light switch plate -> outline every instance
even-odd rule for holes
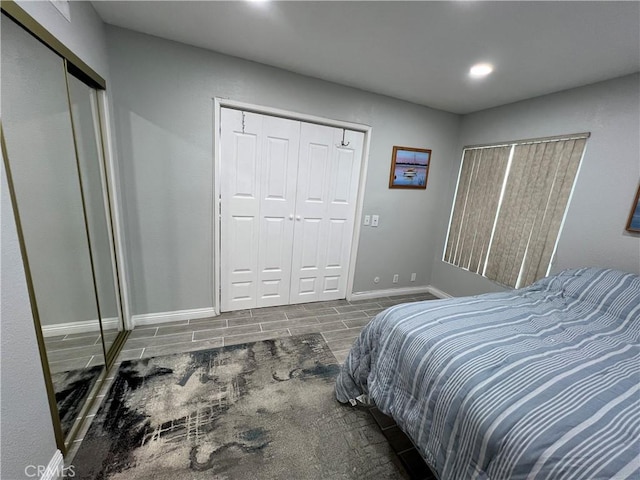
[[[379,223],[379,216],[377,215],[372,215],[371,226],[373,227],[377,227]]]
[[[365,215],[363,224],[366,226],[370,225],[371,217],[370,215]]]

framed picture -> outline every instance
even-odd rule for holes
[[[639,185],[637,194],[636,194],[634,203],[633,203],[632,207],[627,224],[626,230],[632,232],[640,233],[640,185]]]
[[[431,156],[431,150],[427,149],[394,146],[392,156],[391,169],[389,183],[389,188],[418,189],[426,189],[429,168]]]

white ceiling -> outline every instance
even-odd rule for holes
[[[93,1],[94,7],[106,23],[197,46],[315,77],[456,113],[467,113],[640,71],[640,1],[497,2],[473,1],[424,2],[338,2],[268,2],[264,3],[204,1]],[[472,64],[480,61],[494,63],[495,72],[483,80],[471,80],[467,74]]]

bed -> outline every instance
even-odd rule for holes
[[[444,299],[398,305],[381,312],[364,328],[350,350],[336,382],[336,397],[342,403],[373,403],[384,413],[393,417],[440,480],[511,479],[640,479],[640,276],[610,269],[585,268],[565,271],[518,290],[453,299]]]

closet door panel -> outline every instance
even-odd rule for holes
[[[69,96],[76,142],[79,169],[82,182],[82,187],[96,286],[105,350],[108,351],[114,342],[119,331],[123,330],[115,271],[115,252],[112,238],[110,208],[106,194],[108,190],[102,152],[101,135],[98,124],[97,97],[96,91],[73,76],[68,74]]]
[[[222,109],[221,155],[222,237],[221,277],[223,286],[221,311],[288,304],[289,300],[297,167],[299,139],[299,122],[229,109]]]
[[[300,122],[268,116],[262,116],[263,123],[261,145],[264,153],[261,178],[260,229],[259,235],[257,307],[284,305],[289,303],[291,268],[291,251],[293,243],[293,237],[298,150]]]
[[[319,300],[322,287],[323,266],[326,262],[327,226],[327,210],[334,137],[334,128],[315,124],[301,123],[300,151],[298,167],[294,241],[292,255],[292,289],[290,297],[291,303],[315,302]]]
[[[326,248],[326,262],[324,266],[324,276],[323,289],[320,295],[320,300],[329,300],[346,297],[346,291],[353,232],[355,221],[356,206],[364,136],[362,132],[346,131],[344,135],[345,146],[341,145],[343,132],[339,131],[340,140],[335,143],[335,159],[332,164],[331,179],[329,183],[329,198],[327,215],[329,232]]]
[[[226,311],[256,307],[258,261],[261,160],[260,139],[262,123],[258,115],[246,114],[235,110],[223,109],[221,113],[222,130],[221,135],[221,157],[223,161],[221,166],[222,228],[221,248],[224,253],[221,259],[221,279],[222,283],[221,310]]]
[[[346,297],[346,285],[353,230],[364,134],[331,127],[302,123],[301,128],[301,146],[300,150],[296,215],[297,220],[294,237],[291,303],[297,303],[338,299]],[[314,225],[313,235],[311,233],[310,224]]]
[[[331,148],[332,136],[330,127],[307,124],[301,124],[301,146],[299,160],[299,172],[297,186],[296,221],[292,256],[294,269],[293,276],[298,279],[298,288],[294,288],[292,292],[292,303],[317,301],[319,297],[320,286],[317,280],[324,262],[322,245],[326,242],[325,220],[328,177],[331,159]]]

